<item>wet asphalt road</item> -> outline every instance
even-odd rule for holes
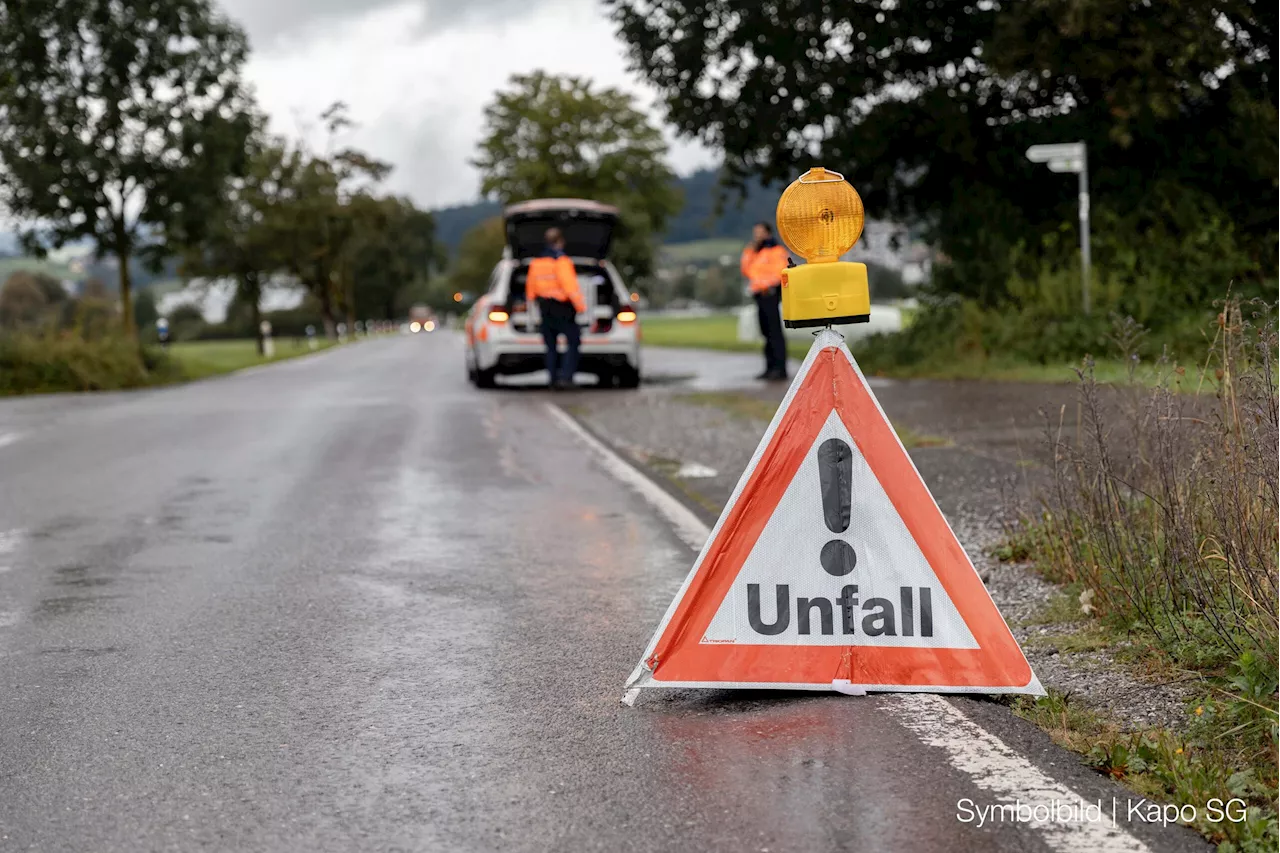
[[[90,851],[213,850],[314,851],[790,850],[927,851],[1085,849],[1067,835],[1011,824],[979,829],[957,821],[957,800],[991,803],[992,767],[957,767],[946,749],[903,721],[910,711],[895,698],[704,691],[646,693],[633,710],[618,705],[621,686],[695,555],[647,501],[609,476],[594,456],[547,411],[544,391],[477,392],[464,382],[458,337],[443,333],[369,342],[238,375],[160,391],[0,400],[0,850]],[[1089,799],[1127,796],[996,703],[953,699],[952,706],[1043,773]],[[1111,836],[1115,850],[1201,850],[1191,833],[1136,825]],[[749,375],[756,359],[727,357],[698,365],[707,376]],[[673,367],[657,352],[645,364],[658,374]]]

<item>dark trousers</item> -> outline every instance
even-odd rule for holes
[[[541,325],[540,329],[546,349],[545,356],[545,364],[551,381],[561,380],[571,382],[576,371],[579,356],[580,340],[580,330],[576,321],[576,313],[571,302],[539,298],[538,303],[541,316]],[[561,334],[566,338],[567,350],[557,372],[558,353],[557,348],[557,339]]]
[[[764,338],[764,345],[763,349],[767,371],[786,373],[786,346],[780,310],[780,287],[774,287],[765,291],[755,293],[754,297],[757,307],[760,330]]]

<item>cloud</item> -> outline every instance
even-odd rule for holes
[[[362,19],[369,14],[393,8],[409,8],[413,10],[421,27],[439,33],[459,24],[519,13],[542,4],[543,0],[264,0],[222,0],[221,7],[242,25],[249,34],[255,49],[270,50],[282,41],[303,39],[318,31],[337,28]]]
[[[628,73],[622,47],[597,0],[496,0],[442,3],[437,0],[343,2],[336,0],[223,0],[225,9],[242,20],[257,45],[245,72],[277,131],[321,145],[324,140],[317,116],[334,100],[346,101],[357,127],[341,139],[395,165],[387,187],[431,207],[472,200],[478,195],[479,175],[467,164],[483,131],[482,108],[511,75],[539,69],[579,75],[632,92],[652,112],[653,95]],[[713,163],[713,155],[694,142],[674,143],[669,160],[679,172]]]

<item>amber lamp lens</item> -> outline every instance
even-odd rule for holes
[[[785,243],[800,256],[811,262],[835,261],[852,247],[860,237],[864,224],[864,207],[856,190],[837,173],[815,167],[789,186],[779,200],[776,217],[779,233]]]

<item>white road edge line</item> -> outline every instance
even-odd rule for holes
[[[924,744],[944,750],[951,766],[969,778],[977,788],[991,794],[991,803],[1013,806],[1018,801],[1032,805],[1060,802],[1063,806],[1083,803],[1084,797],[1052,778],[938,694],[902,694],[893,698],[896,706],[908,712],[894,716],[897,722],[920,737]],[[649,502],[661,516],[673,525],[678,536],[694,551],[700,550],[711,531],[695,514],[622,457],[587,431],[570,415],[552,402],[545,405],[555,420],[597,454],[606,470]],[[1059,853],[1151,853],[1148,847],[1121,826],[1112,824],[1104,804],[1102,821],[1038,822],[1028,824],[1042,832],[1045,844]]]
[[[607,471],[617,479],[634,490],[657,510],[660,515],[672,525],[680,539],[696,552],[701,549],[711,531],[698,516],[585,429],[569,414],[553,403],[546,403],[547,410],[561,425],[596,453]]]
[[[1065,807],[1078,807],[1087,801],[1082,795],[1052,778],[940,696],[924,694],[900,694],[892,698],[893,707],[907,712],[895,716],[898,722],[918,735],[925,744],[944,750],[951,765],[968,776],[978,788],[991,794],[993,802],[1013,806],[1017,800],[1029,806],[1061,804]],[[1069,853],[1077,851],[1098,851],[1102,853],[1148,853],[1148,847],[1113,820],[1116,814],[1102,802],[1098,820],[1036,821],[1029,824],[1042,832],[1045,843],[1054,850]]]

